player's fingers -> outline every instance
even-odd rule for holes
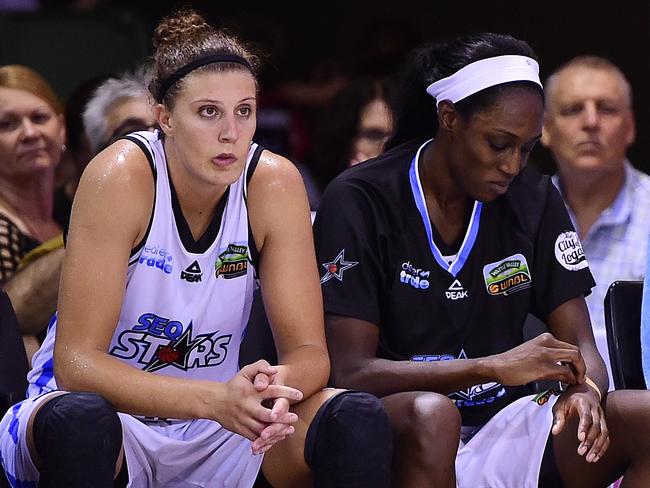
[[[285,414],[289,412],[290,405],[288,400],[285,398],[278,398],[273,405],[271,414],[272,418],[282,418]]]
[[[259,422],[262,422],[266,424],[278,423],[285,424],[293,424],[298,420],[298,416],[292,412],[288,412],[281,414],[275,418],[272,415],[271,409],[265,407],[260,404],[251,412],[252,416]]]
[[[254,363],[246,365],[240,369],[239,374],[253,381],[256,375],[261,372],[271,375],[277,373],[277,367],[272,366],[265,360],[259,360]]]
[[[551,380],[556,380],[568,384],[572,384],[576,383],[576,378],[573,371],[571,367],[566,364],[551,364],[549,366],[548,373],[544,379]]]
[[[270,382],[269,376],[265,373],[261,372],[256,375],[253,382],[254,387],[258,392],[263,390],[267,388]]]
[[[261,398],[265,399],[274,398],[285,398],[290,401],[298,401],[302,400],[303,396],[302,392],[294,388],[288,386],[280,385],[275,385],[271,384],[262,392],[260,392]]]
[[[554,412],[554,417],[552,429],[552,434],[557,435],[564,429],[565,425],[565,421],[566,415],[564,409],[563,403],[558,403]]]
[[[577,437],[580,443],[578,449],[578,454],[582,456],[586,453],[591,444],[587,444],[587,440],[589,432],[593,424],[594,424],[592,415],[591,410],[580,405],[578,408],[579,422],[577,433]],[[599,424],[598,427],[599,430]]]
[[[589,459],[595,456],[594,450],[595,444],[600,437],[601,433],[601,425],[600,418],[598,412],[592,411],[589,416],[591,420],[591,424],[588,428],[585,438],[582,444],[586,447],[585,454],[586,454],[585,459],[589,462],[591,461]]]
[[[586,458],[587,461],[595,463],[603,456],[607,449],[609,445],[609,434],[607,424],[603,415],[599,420],[599,427],[600,432],[593,445]]]

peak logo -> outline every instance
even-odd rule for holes
[[[468,291],[464,289],[462,285],[458,279],[455,279],[449,287],[445,293],[446,298],[450,300],[457,300],[461,299],[468,298]]]
[[[186,327],[180,322],[150,313],[145,313],[139,317],[138,322],[130,330],[122,331],[117,340],[117,345],[108,352],[112,355],[119,358],[136,361],[144,371],[154,372],[170,366],[185,371],[195,368],[201,368],[217,366],[226,359],[231,338],[231,334],[219,335],[219,331],[207,334],[201,334],[193,337],[193,326],[192,322]]]
[[[183,271],[181,271],[180,277],[181,279],[191,283],[200,282],[202,279],[202,272],[200,266],[196,260]]]

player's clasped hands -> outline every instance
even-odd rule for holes
[[[544,333],[514,348],[504,352],[487,358],[494,373],[495,379],[504,385],[515,386],[543,380],[556,380],[570,385],[585,383],[586,366],[578,346],[558,340],[551,333]]]
[[[293,424],[298,420],[297,415],[289,411],[290,402],[300,401],[303,397],[302,392],[294,388],[276,383],[278,368],[270,365],[267,361],[261,360],[242,368],[227,384],[230,391],[229,414],[224,416],[227,420],[222,424],[228,429],[238,433],[252,441],[252,449],[254,454],[263,454],[275,444],[294,432]]]

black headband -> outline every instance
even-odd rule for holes
[[[195,69],[213,63],[224,62],[241,64],[247,68],[252,72],[252,67],[249,62],[240,56],[232,54],[214,54],[197,59],[181,67],[164,80],[162,82],[158,91],[157,101],[161,102],[169,89],[179,80]]]

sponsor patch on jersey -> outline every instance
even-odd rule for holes
[[[507,296],[530,287],[532,283],[532,277],[525,256],[518,253],[487,265],[483,267],[483,272],[484,280],[488,294],[495,296],[500,295]]]
[[[506,394],[506,389],[499,382],[489,382],[469,387],[447,395],[458,407],[480,407],[492,403]],[[464,349],[462,349],[457,357],[449,354],[422,355],[412,356],[410,361],[419,362],[442,361],[460,359],[468,359]]]
[[[548,389],[536,394],[532,400],[532,401],[540,406],[546,404],[553,395],[557,395],[559,394],[556,390],[552,389]]]
[[[574,231],[566,231],[559,234],[555,242],[554,250],[557,261],[566,269],[572,271],[578,271],[589,266],[580,241],[576,232]]]
[[[196,260],[192,264],[187,267],[184,271],[181,271],[180,277],[181,279],[191,283],[200,282],[202,279],[202,272],[200,266]]]
[[[142,251],[138,261],[139,264],[152,268],[157,269],[166,274],[171,274],[173,270],[173,260],[172,255],[163,248],[157,245],[146,245]]]
[[[448,300],[456,300],[468,298],[468,290],[464,289],[462,283],[457,279],[455,279],[448,288],[445,295]]]
[[[225,250],[220,251],[217,259],[215,263],[215,274],[216,278],[231,279],[246,275],[248,268],[248,247],[245,245],[230,243]]]
[[[402,263],[399,275],[400,282],[411,286],[417,289],[423,290],[428,289],[430,285],[429,281],[430,271],[415,267],[411,263],[409,259],[408,261]]]
[[[343,273],[347,270],[359,264],[357,261],[346,261],[344,254],[346,249],[342,249],[336,257],[331,262],[320,263],[326,269],[326,273],[321,277],[321,285],[333,278],[335,278],[339,281],[343,281]]]
[[[195,368],[202,368],[220,365],[226,359],[232,334],[219,334],[219,330],[206,334],[193,335],[193,325],[191,321],[186,327],[179,321],[174,320],[151,313],[144,313],[138,319],[137,324],[133,325],[131,329],[121,332],[117,339],[117,345],[108,352],[112,355],[124,359],[135,360],[144,371],[153,372],[168,367],[172,367],[185,371]]]

